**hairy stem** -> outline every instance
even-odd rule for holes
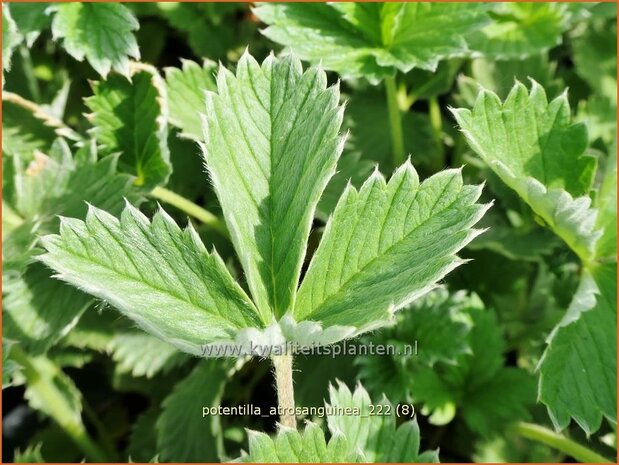
[[[514,426],[515,432],[521,436],[547,445],[558,450],[579,461],[585,463],[612,463],[611,461],[582,445],[568,438],[545,427],[536,424],[521,422]]]
[[[40,368],[48,366],[52,362],[42,357],[35,358],[28,356],[19,346],[12,346],[9,357],[21,365],[28,389],[34,391],[45,409],[45,413],[49,415],[84,453],[87,459],[94,462],[109,462],[108,457],[88,434],[80,416],[76,415],[68,404],[65,393],[61,391],[52,378],[41,375]]]
[[[272,356],[273,365],[274,367],[278,402],[278,406],[280,410],[280,425],[296,429],[296,418],[294,414],[295,405],[292,368],[293,359],[291,355],[281,355],[277,356]]]
[[[191,216],[199,220],[225,237],[229,237],[229,234],[225,224],[215,215],[207,210],[201,207],[184,197],[169,190],[159,186],[152,191],[150,195],[155,198],[173,206],[181,210]]]
[[[405,159],[405,154],[402,124],[402,118],[401,111],[398,104],[398,93],[394,76],[389,76],[385,78],[385,85],[387,97],[387,102],[392,142],[393,162],[395,167],[397,167],[403,163]]]

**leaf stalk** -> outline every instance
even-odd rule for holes
[[[393,159],[394,167],[400,166],[405,160],[405,152],[402,125],[402,117],[398,102],[398,92],[395,79],[395,76],[389,76],[385,78],[385,84],[390,127],[391,133]]]
[[[272,356],[272,360],[274,368],[277,393],[278,405],[280,412],[280,424],[285,427],[296,429],[296,417],[294,413],[295,406],[292,367],[293,363],[293,356],[286,354],[282,355]]]
[[[525,438],[545,444],[560,451],[569,456],[583,463],[613,463],[599,454],[576,442],[568,438],[545,427],[533,423],[519,422],[514,427],[514,431],[519,435]]]
[[[229,233],[224,223],[217,216],[184,197],[176,193],[162,187],[158,186],[151,192],[151,196],[163,202],[171,205],[199,220],[225,237],[229,239]]]

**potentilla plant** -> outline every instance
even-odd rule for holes
[[[289,342],[305,346],[331,344],[389,324],[395,312],[435,287],[446,274],[464,262],[456,254],[482,231],[474,227],[490,206],[478,202],[482,186],[465,185],[459,169],[444,170],[421,182],[410,161],[403,164],[387,180],[376,170],[358,190],[348,184],[326,224],[318,249],[308,258],[307,245],[316,207],[330,178],[334,175],[345,137],[339,133],[343,114],[338,85],[328,87],[325,73],[319,66],[303,70],[300,60],[293,55],[277,58],[271,54],[261,65],[247,52],[239,62],[235,74],[221,66],[217,74],[217,92],[207,92],[203,115],[203,151],[206,170],[219,199],[229,234],[243,268],[249,294],[232,276],[216,250],[208,251],[191,224],[182,230],[162,208],[150,220],[128,201],[119,219],[97,207],[90,207],[85,221],[61,217],[60,232],[41,238],[46,252],[38,258],[55,271],[57,277],[112,305],[146,331],[188,353],[204,357],[209,346],[281,346]],[[296,428],[292,374],[293,354],[272,355],[283,428]],[[310,262],[301,281],[302,270],[306,257]]]

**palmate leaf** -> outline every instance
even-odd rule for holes
[[[591,206],[591,200],[588,195],[596,168],[596,159],[586,154],[587,140],[586,129],[582,124],[570,124],[570,110],[566,94],[561,95],[549,103],[543,88],[533,81],[530,94],[524,85],[517,82],[504,103],[493,93],[486,90],[481,91],[472,110],[458,109],[452,111],[462,131],[473,149],[505,183],[519,194],[538,216],[584,260],[589,260],[595,249],[595,244],[600,234],[595,227],[597,213]]]
[[[457,252],[481,232],[471,228],[482,216],[489,206],[476,204],[482,187],[463,185],[460,170],[447,170],[435,175],[420,184],[417,173],[408,161],[397,170],[388,182],[376,171],[358,191],[350,185],[342,196],[326,228],[318,249],[313,257],[299,292],[294,312],[295,320],[315,320],[326,326],[338,325],[355,327],[357,333],[386,324],[394,312],[435,287],[437,281],[463,262],[456,256]]]
[[[617,341],[616,327],[617,323],[617,278],[616,263],[609,263],[585,272],[580,285],[566,314],[549,338],[547,347],[539,366],[539,400],[547,405],[550,416],[556,428],[562,429],[568,426],[571,418],[589,435],[599,429],[604,417],[616,424],[617,399],[616,395],[617,363],[616,355]]]
[[[202,354],[201,345],[221,339],[227,339],[242,328],[263,326],[255,308],[243,291],[234,281],[217,253],[209,253],[190,224],[184,231],[162,210],[155,214],[152,223],[136,208],[127,203],[120,220],[101,210],[91,206],[84,221],[66,218],[61,218],[60,235],[47,235],[41,241],[48,252],[38,258],[56,271],[58,277],[91,294],[107,301],[147,331],[188,353]]]
[[[202,140],[203,136],[200,114],[195,111],[196,105],[201,106],[206,98],[205,91],[216,91],[215,73],[218,66],[213,62],[205,60],[201,67],[198,63],[188,60],[182,60],[182,69],[170,67],[165,69],[165,80],[168,102],[170,123],[181,129],[181,136],[196,140]]]
[[[105,78],[112,68],[128,77],[130,73],[129,58],[139,59],[140,55],[137,43],[133,32],[139,28],[139,24],[129,9],[120,3],[109,3],[105,4],[73,2],[53,4],[54,15],[52,25],[53,36],[56,40],[62,39],[64,47],[68,54],[80,62],[85,58],[97,72]]]
[[[162,402],[162,411],[156,423],[157,437],[157,450],[162,461],[183,462],[212,462],[221,459],[223,438],[219,415],[213,415],[204,418],[202,414],[203,407],[216,407],[220,405],[223,392],[227,377],[227,364],[220,360],[201,360],[188,376],[175,385],[173,392]]]
[[[135,184],[151,188],[159,184],[165,183],[171,172],[167,142],[168,130],[167,124],[168,112],[164,82],[152,66],[134,63],[130,68],[130,80],[117,74],[111,75],[107,80],[94,83],[93,88],[94,95],[85,100],[92,113],[87,116],[94,126],[91,132],[102,146],[104,154],[121,153],[119,168],[136,176]]]
[[[239,62],[236,77],[222,68],[218,77],[218,95],[207,94],[205,158],[235,246],[243,266],[253,298],[252,303],[228,273],[218,255],[208,253],[192,229],[182,232],[165,213],[158,213],[151,224],[139,211],[128,205],[120,221],[93,207],[85,222],[64,218],[59,236],[47,236],[43,242],[49,253],[40,258],[65,280],[95,296],[110,302],[148,331],[187,352],[204,355],[235,355],[229,352],[204,353],[205,344],[227,346],[274,345],[292,341],[302,344],[329,344],[387,323],[393,312],[430,289],[461,261],[455,254],[480,232],[472,228],[489,206],[476,203],[482,187],[463,185],[460,170],[448,170],[420,184],[411,163],[404,164],[388,183],[377,173],[369,178],[359,192],[350,185],[341,198],[307,274],[295,307],[297,284],[318,199],[333,173],[342,144],[338,132],[342,117],[336,88],[327,88],[324,72],[313,67],[303,74],[299,59],[268,57],[261,66],[247,54]],[[329,254],[332,249],[338,266],[332,268]],[[168,305],[177,311],[169,313]]]
[[[474,32],[466,37],[470,48],[479,55],[496,59],[505,59],[524,58],[547,50],[559,44],[563,33],[569,25],[568,21],[569,15],[568,7],[564,4],[551,2],[537,3],[530,2],[514,3],[497,3],[497,7],[490,12],[493,22],[482,29]]]
[[[290,48],[302,58],[314,63],[320,62],[327,69],[335,71],[344,77],[364,77],[374,82],[393,74],[396,69],[406,73],[415,67],[434,71],[440,60],[448,57],[465,55],[468,50],[463,36],[479,28],[489,21],[485,12],[489,7],[482,3],[433,3],[412,2],[408,3],[333,3],[329,4],[291,3],[261,3],[253,12],[269,26],[262,32],[269,38]]]
[[[319,198],[335,168],[342,146],[338,133],[342,119],[342,107],[338,105],[339,96],[338,87],[327,88],[326,75],[320,68],[311,68],[303,73],[300,61],[291,55],[280,59],[270,56],[260,65],[246,52],[238,63],[236,76],[222,67],[217,76],[218,94],[207,93],[204,152],[208,169],[223,210],[231,237],[244,269],[254,301],[266,322],[273,312],[278,319],[292,308],[311,224]]]

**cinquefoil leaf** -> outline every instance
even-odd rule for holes
[[[591,208],[591,200],[588,195],[596,168],[596,160],[585,153],[587,145],[587,135],[584,125],[570,123],[570,109],[565,93],[548,103],[543,87],[533,81],[530,94],[522,83],[517,82],[504,103],[493,93],[486,90],[481,91],[472,110],[462,109],[451,110],[472,148],[506,184],[517,192],[540,218],[584,260],[592,255],[600,234],[595,227],[597,212]]]
[[[135,208],[128,204],[123,212],[120,220],[105,212],[94,207],[90,208],[85,221],[67,218],[61,218],[60,234],[44,236],[41,241],[48,252],[39,258],[54,270],[59,278],[72,284],[88,293],[107,301],[147,331],[186,352],[201,355],[201,345],[220,339],[226,339],[247,326],[263,326],[256,311],[243,290],[234,282],[217,252],[209,253],[192,227],[183,230],[162,210],[156,213],[151,222]]]
[[[598,430],[604,417],[616,424],[617,399],[616,395],[617,363],[616,355],[617,339],[616,329],[617,321],[617,283],[616,263],[598,266],[591,272],[586,271],[581,283],[563,320],[555,329],[549,339],[549,344],[540,362],[539,397],[540,401],[547,405],[550,416],[557,429],[562,429],[568,426],[572,417],[588,435]]]
[[[269,26],[262,32],[269,38],[294,50],[301,58],[314,63],[320,62],[327,69],[335,71],[345,77],[365,77],[372,81],[377,81],[397,70],[407,72],[416,67],[434,71],[440,60],[448,57],[465,55],[468,50],[463,36],[483,26],[488,20],[486,13],[488,6],[482,3],[427,3],[421,2],[399,3],[261,3],[253,12]]]
[[[236,75],[222,67],[217,76],[218,94],[207,93],[204,152],[208,169],[221,205],[231,237],[244,269],[254,301],[264,319],[268,320],[273,313],[279,318],[292,308],[311,224],[319,198],[335,169],[342,146],[338,133],[342,119],[342,109],[339,105],[338,87],[327,87],[326,75],[320,68],[311,68],[303,72],[300,61],[291,55],[280,59],[270,56],[260,65],[246,52],[238,63]]]
[[[565,4],[550,2],[537,3],[529,2],[516,3],[502,2],[496,4],[496,7],[490,14],[494,21],[482,29],[474,32],[466,37],[471,49],[480,55],[496,59],[503,59],[524,58],[547,50],[559,44],[563,32],[568,26],[568,9]]]
[[[85,58],[98,73],[105,77],[112,68],[128,77],[129,73],[129,58],[139,59],[140,55],[136,39],[133,32],[139,28],[139,24],[129,9],[120,3],[95,3],[69,2],[53,5],[55,13],[52,24],[52,32],[55,39],[62,39],[65,50],[77,60],[81,61]]]
[[[94,127],[91,131],[101,145],[105,154],[120,153],[119,168],[136,176],[136,184],[140,186],[153,187],[166,181],[171,172],[167,142],[168,130],[167,124],[168,112],[164,82],[155,69],[147,65],[135,64],[131,66],[130,80],[117,74],[110,76],[107,80],[94,83],[93,88],[94,95],[86,99],[86,103],[93,113],[88,116]]]
[[[325,327],[336,325],[354,327],[358,333],[387,324],[393,312],[431,290],[449,272],[463,262],[455,254],[481,232],[472,228],[489,206],[476,203],[481,192],[481,186],[464,185],[460,170],[445,170],[420,183],[415,169],[408,161],[398,169],[387,183],[377,170],[358,191],[352,185],[346,189],[326,227],[323,237],[300,288],[294,314],[296,321],[311,320],[319,322]]]
[[[206,98],[205,91],[216,91],[215,73],[218,66],[213,62],[205,60],[201,66],[195,62],[188,60],[182,60],[182,69],[171,67],[165,69],[165,80],[167,91],[170,123],[181,129],[181,136],[201,141],[203,137],[200,113],[195,111],[196,107],[201,108]]]
[[[353,456],[358,455],[362,462],[392,462],[399,463],[438,462],[438,451],[428,451],[419,455],[420,436],[416,418],[405,422],[396,429],[396,409],[386,397],[372,400],[362,385],[358,384],[352,393],[345,384],[339,382],[337,388],[333,385],[329,387],[330,400],[328,406],[334,408],[335,412],[347,409],[351,411],[358,410],[354,415],[333,413],[327,416],[328,426],[332,434],[342,434],[347,440],[349,446],[348,455]],[[371,415],[371,405],[378,406],[383,406],[383,415]]]

